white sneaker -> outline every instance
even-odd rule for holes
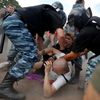
[[[7,67],[10,63],[11,62],[8,61],[0,63],[0,68]]]

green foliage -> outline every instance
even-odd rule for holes
[[[2,0],[2,3],[0,3],[0,8],[6,7],[6,6],[10,4],[15,6],[16,8],[21,7],[17,1],[15,0]]]

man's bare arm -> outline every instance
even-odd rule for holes
[[[76,58],[80,56],[80,53],[76,53],[72,51],[70,53],[66,54],[63,58],[68,61],[74,60]]]
[[[56,90],[52,85],[51,83],[50,85],[49,73],[51,69],[52,65],[52,62],[48,61],[47,61],[45,65],[44,63],[45,67],[45,72],[44,83],[43,92],[44,90],[44,95],[45,97],[49,97],[53,95],[56,91]]]

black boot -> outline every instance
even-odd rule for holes
[[[82,59],[83,58],[79,57],[71,62],[74,63],[75,65],[75,74],[72,78],[69,83],[71,84],[75,84],[79,82],[80,72],[82,69]]]
[[[9,100],[25,100],[25,96],[24,95],[17,92],[13,87],[15,81],[17,81],[17,79],[12,76],[11,76],[8,72],[0,85],[0,98],[3,98]]]
[[[71,78],[73,79],[70,80],[70,84],[75,84],[79,82],[80,71],[79,70],[76,74],[75,72],[75,76]]]
[[[75,84],[79,82],[80,72],[81,70],[77,68],[75,68],[75,74],[72,78],[69,83],[71,84]]]

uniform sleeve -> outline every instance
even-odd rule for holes
[[[87,28],[83,28],[78,35],[75,41],[73,46],[72,51],[78,53],[84,51],[84,49],[87,49],[85,48],[89,49],[89,45],[92,45],[92,41],[94,37],[94,33],[93,32],[92,27],[85,27]]]
[[[63,28],[63,24],[62,19],[61,19],[59,14],[57,12],[53,12],[51,16],[51,23],[52,21],[51,25],[50,32],[53,33],[55,32],[57,28]]]
[[[49,27],[49,30],[52,34],[53,33],[55,32],[57,28],[63,28],[63,24],[59,14],[54,10],[48,9],[48,10],[44,12],[44,18],[48,27]]]

